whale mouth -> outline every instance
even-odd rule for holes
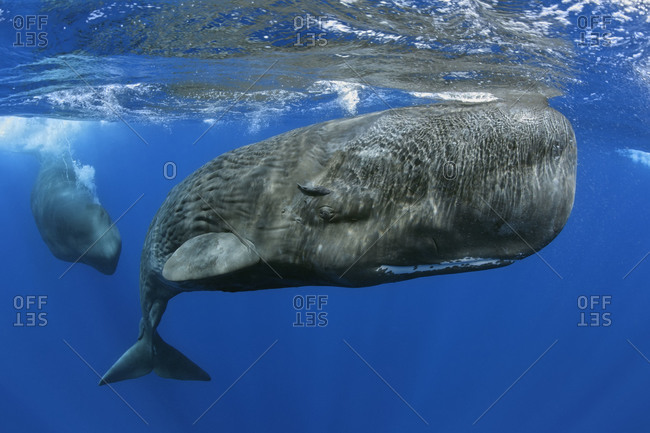
[[[257,228],[258,230],[271,231],[285,230],[290,228],[291,226],[292,228],[292,224],[283,224],[285,225],[269,226],[258,226]]]
[[[494,259],[484,258],[465,257],[465,258],[441,262],[434,264],[427,264],[408,266],[402,266],[382,265],[375,270],[382,273],[398,275],[440,271],[448,270],[452,269],[465,270],[476,268],[496,267],[503,266],[513,263],[513,260]]]

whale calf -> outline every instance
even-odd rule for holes
[[[210,161],[173,188],[151,222],[141,255],[140,292],[142,314],[137,342],[118,359],[101,380],[99,385],[142,376],[152,371],[163,377],[187,380],[210,380],[207,373],[162,339],[156,330],[169,300],[181,292],[208,290],[232,292],[309,285],[361,287],[432,275],[495,268],[529,256],[548,244],[564,227],[573,206],[576,176],[576,141],[570,122],[561,114],[544,103],[498,101],[478,104],[448,103],[395,109],[303,127],[229,152]]]
[[[31,194],[31,209],[38,229],[42,238],[54,256],[63,261],[84,263],[105,274],[114,274],[121,251],[121,239],[118,229],[112,222],[108,213],[97,201],[93,192],[78,179],[72,159],[65,156],[48,156],[42,160],[38,176]]]

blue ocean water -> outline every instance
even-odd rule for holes
[[[643,432],[650,430],[647,389],[650,384],[650,225],[650,70],[648,28],[650,5],[645,2],[366,2],[349,0],[338,2],[111,3],[95,2],[1,2],[0,162],[2,257],[0,395],[0,431],[240,431],[407,431]],[[367,288],[307,287],[240,293],[202,292],[180,294],[171,301],[159,328],[161,336],[211,374],[211,382],[173,381],[152,375],[99,388],[98,379],[135,340],[140,313],[138,283],[140,254],[150,221],[171,188],[204,163],[225,152],[300,126],[394,107],[436,102],[501,97],[511,92],[542,94],[573,123],[578,145],[577,193],[572,214],[561,234],[538,254],[501,269],[425,278]],[[54,258],[40,237],[30,211],[30,195],[43,153],[62,153],[94,168],[97,196],[117,223],[124,243],[116,274],[108,277],[81,263],[74,266]],[[295,307],[310,298],[326,302],[320,310]],[[312,312],[325,313],[317,326],[300,326]],[[42,27],[27,24],[28,16],[47,17]]]

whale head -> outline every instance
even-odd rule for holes
[[[496,103],[478,107],[462,105],[437,108],[408,109],[408,115],[387,114],[355,141],[333,155],[320,172],[316,172],[306,183],[298,185],[290,216],[307,229],[300,247],[314,269],[338,270],[353,266],[347,274],[351,284],[361,284],[369,280],[368,271],[403,266],[431,265],[442,273],[501,266],[533,254],[546,245],[561,231],[571,212],[575,191],[576,169],[576,142],[570,123],[562,114],[544,104],[514,104]]]
[[[111,221],[111,219],[107,212],[101,205],[93,203],[88,203],[83,218],[80,218],[77,228],[79,235],[76,240],[80,245],[88,245],[87,250],[80,260],[82,262],[92,267],[105,274],[110,275],[115,272],[119,259],[121,251],[121,237],[117,228]]]
[[[539,251],[561,231],[573,206],[576,172],[576,142],[569,120],[545,104],[529,103],[507,104],[503,102],[471,105],[453,104],[412,107],[361,116],[348,120],[327,122],[316,127],[293,131],[258,145],[274,149],[264,158],[251,158],[246,153],[263,154],[254,144],[213,161],[174,188],[151,227],[164,227],[147,235],[159,247],[144,247],[144,263],[168,281],[177,282],[215,278],[256,266],[280,269],[283,277],[273,284],[322,284],[364,286],[386,282],[386,274],[400,272],[402,267],[424,269],[429,274],[457,272],[503,266]],[[266,273],[250,285],[270,286]],[[286,154],[271,146],[286,142],[289,150]],[[253,166],[242,174],[235,169]],[[231,164],[239,155],[244,163]]]

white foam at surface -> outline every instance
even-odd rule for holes
[[[569,10],[564,11],[559,9],[559,5],[556,4],[548,7],[542,7],[542,10],[538,17],[550,17],[565,25],[570,25],[571,23],[569,16]],[[551,23],[546,23],[549,25]]]
[[[419,98],[427,98],[448,101],[456,101],[472,103],[483,102],[490,102],[500,99],[491,93],[487,92],[435,92],[437,93],[429,92],[409,92],[412,95]]]
[[[649,85],[650,85],[650,58],[646,58],[644,63],[640,63],[634,66],[634,70],[638,75],[641,79],[643,83],[644,82]]]
[[[10,116],[0,117],[0,149],[15,151],[35,151],[49,153],[60,153],[68,148],[68,138],[78,135],[82,131],[85,126],[84,122],[61,119],[41,118],[30,118]]]
[[[619,149],[616,151],[620,154],[629,158],[636,163],[640,163],[650,168],[650,152],[643,151],[634,149]]]
[[[104,12],[98,9],[93,11],[92,11],[86,20],[86,22],[87,22],[100,18],[105,17],[105,16]]]
[[[359,90],[365,86],[359,84],[334,80],[320,80],[315,82],[310,91],[314,92],[331,93],[336,93],[338,97],[337,101],[339,105],[351,115],[355,115],[357,112],[357,107],[360,101],[359,96]]]
[[[385,43],[391,41],[397,41],[403,38],[400,35],[390,34],[370,29],[365,30],[355,29],[341,22],[331,18],[329,18],[325,20],[324,19],[321,25],[323,30],[337,32],[343,34],[352,34],[360,38],[366,38]]]
[[[633,19],[631,18],[623,13],[624,12],[617,11],[613,13],[612,12],[612,17],[619,20],[620,21],[630,21]]]
[[[581,13],[585,7],[590,4],[596,6],[606,6],[611,11],[614,7],[618,7],[620,9],[611,14],[617,19],[624,21],[628,19],[630,14],[645,16],[645,21],[650,23],[650,0],[583,0],[576,2],[573,0],[562,0],[563,4],[573,3],[565,12],[577,13]]]
[[[52,106],[57,110],[81,110],[94,113],[99,118],[116,120],[134,113],[139,118],[146,119],[153,122],[162,121],[159,114],[149,108],[145,108],[129,112],[128,108],[122,105],[123,101],[136,100],[142,100],[150,97],[159,91],[159,87],[155,85],[139,83],[127,84],[117,84],[94,85],[91,89],[87,86],[81,86],[60,90],[38,95],[32,97],[32,103],[46,103]]]
[[[344,93],[339,95],[339,103],[341,107],[348,111],[348,113],[352,114],[356,114],[359,101],[358,91],[356,89],[352,89]]]
[[[338,95],[338,102],[340,106],[350,114],[353,115],[357,113],[357,107],[360,100],[359,99],[358,90],[362,87],[355,83],[351,83],[340,81],[330,81],[332,88]]]

